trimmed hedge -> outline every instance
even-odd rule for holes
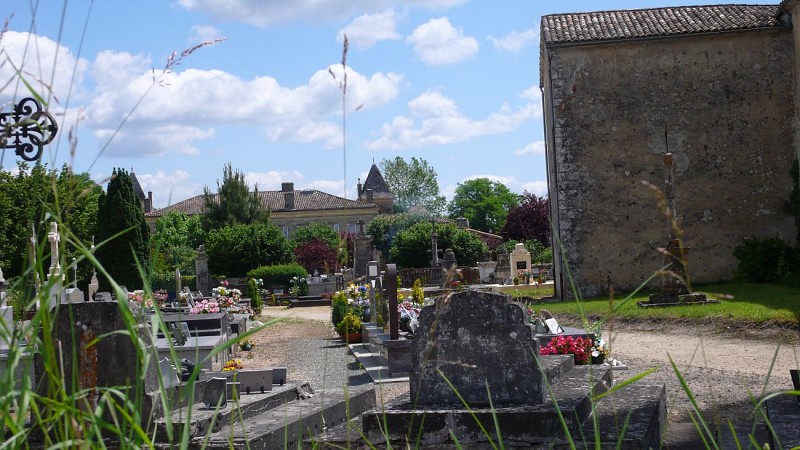
[[[160,289],[164,289],[170,291],[174,291],[175,287],[175,277],[174,273],[167,273],[163,274],[153,274],[151,278],[151,287],[153,291]],[[196,275],[181,275],[181,286],[184,287],[188,286],[191,290],[196,290]]]
[[[298,264],[294,263],[268,266],[261,266],[249,271],[247,274],[248,278],[262,279],[266,288],[278,285],[283,286],[286,291],[290,286],[290,280],[294,277],[305,278],[309,275],[305,268]]]

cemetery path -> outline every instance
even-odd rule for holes
[[[800,367],[800,331],[763,327],[759,329],[742,329],[730,324],[720,325],[719,321],[698,324],[678,321],[636,321],[615,324],[615,329],[603,331],[611,346],[611,356],[629,366],[629,370],[615,371],[615,379],[619,381],[652,368],[658,369],[647,378],[664,382],[667,388],[668,420],[665,448],[693,448],[698,440],[689,416],[691,406],[669,362],[669,356],[673,359],[697,399],[705,419],[726,429],[728,419],[737,425],[737,430],[749,433],[753,419],[753,406],[750,395],[759,396],[761,392],[773,392],[792,388],[788,370]],[[308,307],[300,308],[266,307],[264,315],[271,318],[280,317],[285,319],[255,337],[257,348],[243,357],[246,365],[284,365],[300,379],[311,381],[313,386],[341,387],[343,383],[358,384],[371,382],[347,349],[336,336],[330,322],[330,307]],[[408,391],[406,383],[379,384],[384,399],[389,400]],[[569,317],[559,317],[560,322],[571,326]]]

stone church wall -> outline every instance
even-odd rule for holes
[[[794,243],[795,229],[793,220],[782,207],[791,190],[790,165],[793,160],[793,47],[790,29],[701,35],[599,44],[543,48],[542,62],[548,166],[551,204],[569,268],[584,296],[606,295],[609,275],[615,290],[632,290],[663,265],[656,248],[666,244],[668,228],[653,192],[642,184],[643,180],[664,189],[663,152],[673,152],[676,207],[683,229],[684,245],[690,247],[689,267],[694,283],[730,280],[738,266],[732,250],[747,236],[776,237]],[[567,298],[571,287],[562,269]]]

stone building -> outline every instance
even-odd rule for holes
[[[381,214],[390,214],[394,213],[394,196],[390,190],[374,160],[363,186],[358,180],[358,200],[362,202],[373,203],[377,205]]]
[[[322,223],[329,224],[335,231],[357,233],[359,220],[367,223],[378,214],[379,207],[375,204],[351,200],[312,189],[300,190],[295,190],[293,182],[284,182],[280,191],[258,191],[263,207],[270,209],[270,222],[282,230],[284,235],[288,238],[296,228],[315,223]],[[190,215],[202,214],[204,206],[204,199],[202,194],[163,208],[155,210],[144,215],[148,223],[154,230],[155,222],[159,217],[173,211],[178,211]]]
[[[693,282],[730,281],[738,264],[732,250],[748,236],[776,237],[794,244],[796,226],[782,206],[792,190],[790,167],[798,150],[796,76],[798,32],[791,26],[796,0],[779,4],[698,6],[544,15],[541,24],[540,84],[543,97],[547,167],[550,198],[557,296],[563,298],[573,295],[562,260],[566,262],[577,287],[584,296],[606,295],[609,283],[617,290],[632,290],[664,265],[657,248],[666,245],[669,228],[653,191],[642,180],[665,189],[664,153],[673,153],[675,209],[683,231],[683,245],[690,248],[688,263]]]

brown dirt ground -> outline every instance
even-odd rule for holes
[[[668,420],[665,448],[692,448],[697,438],[691,421],[692,407],[670,362],[671,357],[696,399],[704,417],[714,429],[727,429],[729,420],[747,433],[756,419],[751,397],[761,397],[762,393],[792,389],[788,370],[800,367],[800,330],[776,324],[764,324],[759,326],[743,325],[733,321],[716,319],[707,321],[656,320],[616,321],[604,331],[604,336],[610,341],[611,355],[628,366],[628,370],[615,371],[615,380],[619,381],[652,368],[658,368],[648,379],[665,382],[667,388]],[[244,356],[256,365],[284,365],[291,357],[291,341],[310,337],[327,338],[335,336],[329,320],[330,307],[295,308],[267,307],[262,316],[283,319],[255,337],[256,349]],[[380,384],[385,400],[407,392],[407,383]],[[559,317],[559,321],[565,324],[576,323],[575,318]],[[756,437],[763,442],[763,433]]]

